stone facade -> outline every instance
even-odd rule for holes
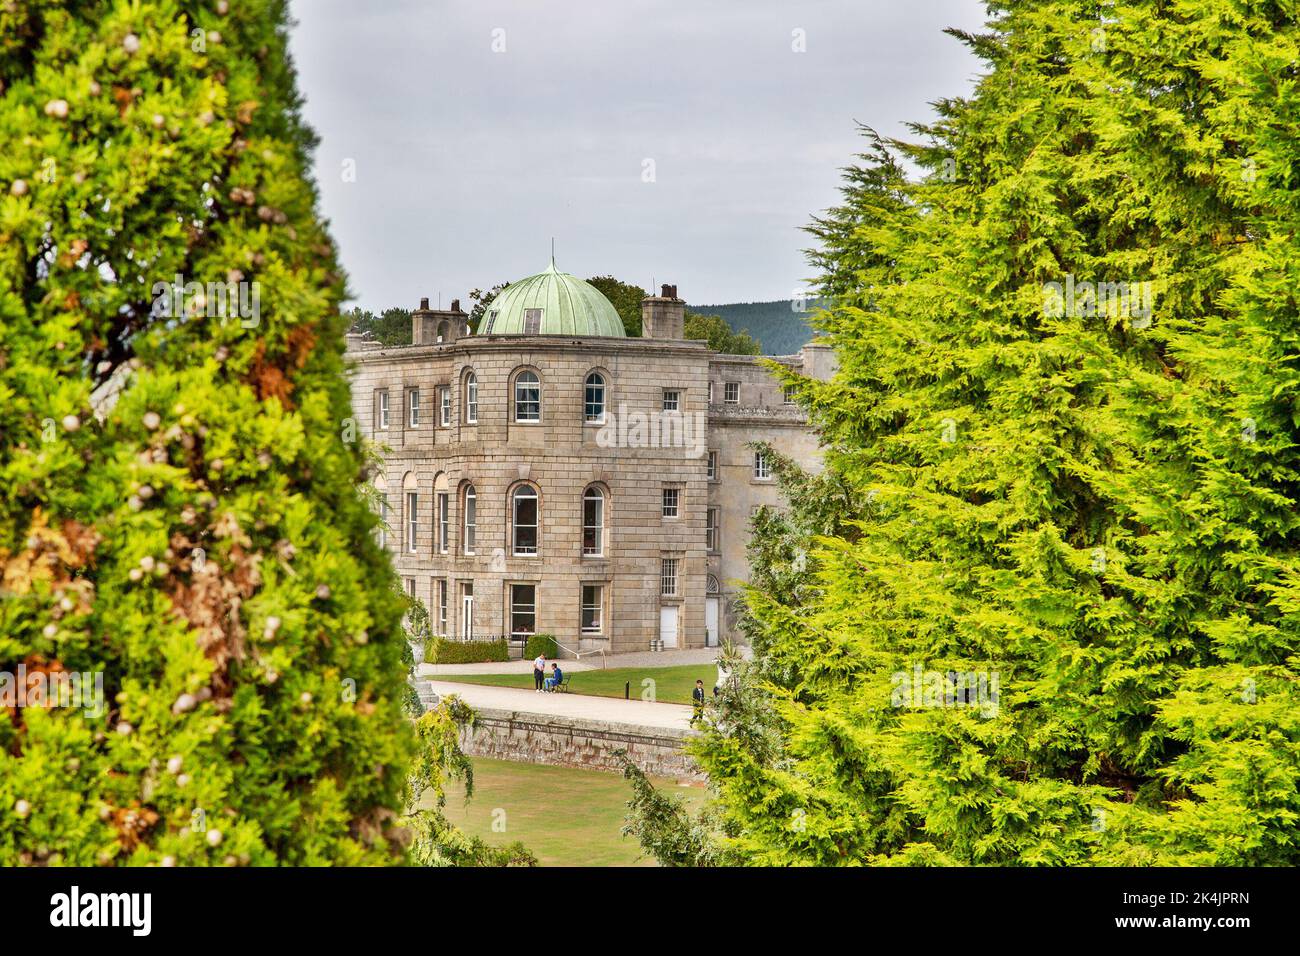
[[[470,334],[456,302],[449,311],[416,310],[412,346],[386,349],[349,337],[354,414],[361,433],[383,447],[383,468],[375,483],[388,517],[385,539],[408,591],[427,605],[436,631],[459,637],[510,636],[517,647],[529,631],[555,634],[567,657],[578,650],[616,653],[664,646],[698,647],[735,635],[734,591],[748,575],[745,547],[749,517],[755,506],[780,504],[777,490],[745,443],[763,441],[813,468],[821,456],[802,409],[785,402],[779,385],[754,357],[714,354],[701,342],[681,339],[683,302],[670,286],[643,304],[647,337]],[[780,361],[808,375],[827,377],[832,370],[829,348],[812,345]],[[599,406],[592,405],[593,372],[604,385]]]

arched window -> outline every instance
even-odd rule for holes
[[[605,498],[603,492],[595,486],[591,486],[584,492],[582,518],[583,522],[582,537],[582,555],[587,556],[600,556],[604,554],[604,540]]]
[[[476,424],[478,420],[478,384],[476,374],[472,369],[466,375],[464,381],[464,387],[463,406],[465,410],[465,424]]]
[[[717,579],[713,574],[708,574],[706,580],[706,594],[719,594],[719,584]]]
[[[463,497],[463,543],[462,550],[464,554],[471,555],[475,553],[476,545],[476,491],[473,485],[469,484],[465,489]]]
[[[515,421],[523,423],[532,422],[539,422],[541,418],[541,389],[540,380],[536,373],[528,369],[519,373],[515,380]]]
[[[593,371],[586,377],[584,392],[584,421],[588,423],[603,423],[605,418],[606,396],[606,384],[604,376],[600,373]]]
[[[512,551],[515,556],[537,555],[539,543],[539,502],[536,490],[528,485],[519,485],[512,494]]]

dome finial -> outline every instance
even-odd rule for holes
[[[555,257],[555,240],[553,236],[551,239],[551,256],[550,261],[551,269],[554,270],[556,269]]]

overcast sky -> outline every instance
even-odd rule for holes
[[[356,303],[370,309],[415,305],[423,294],[446,306],[472,289],[544,270],[554,236],[558,268],[585,277],[605,273],[642,285],[673,283],[693,305],[789,298],[811,274],[802,252],[810,243],[800,227],[836,200],[839,172],[860,146],[855,119],[890,135],[905,135],[904,122],[931,118],[931,100],[969,92],[980,66],[943,27],[979,28],[985,9],[975,0],[376,0],[293,0],[293,48],[308,120],[322,139],[315,160],[325,216],[330,219]]]

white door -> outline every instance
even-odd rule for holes
[[[719,645],[718,632],[718,597],[707,597],[705,604],[706,639],[706,646],[715,647]]]
[[[462,584],[462,637],[467,640],[473,638],[473,605],[474,601],[472,584]]]
[[[662,606],[660,618],[660,638],[664,648],[678,648],[678,606]]]

